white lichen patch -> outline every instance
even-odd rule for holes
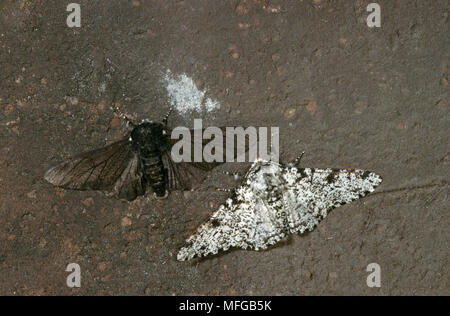
[[[170,70],[167,70],[164,79],[166,83],[166,87],[170,104],[176,110],[183,115],[194,111],[200,113],[204,111],[210,112],[220,108],[220,102],[205,97],[206,92],[199,89],[192,78],[183,73],[180,75],[173,75]]]

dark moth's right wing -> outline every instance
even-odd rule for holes
[[[222,164],[226,161],[226,132],[225,128],[220,128],[222,132],[222,143],[224,147],[218,151],[223,158],[221,162],[194,162],[194,153],[197,148],[203,153],[205,146],[212,140],[208,139],[202,139],[202,141],[197,143],[194,138],[195,130],[190,130],[191,136],[190,144],[191,148],[191,158],[190,162],[175,162],[171,156],[171,149],[180,139],[170,139],[171,144],[171,148],[166,152],[163,153],[162,157],[164,165],[167,170],[168,190],[192,190],[197,188],[201,185],[212,169]],[[251,145],[249,143],[249,138],[247,137],[242,139],[236,138],[235,140],[234,146],[230,155],[237,159],[238,155],[238,148],[242,146],[244,153],[247,153]],[[202,133],[205,131],[203,128]]]
[[[145,193],[145,188],[142,181],[142,175],[139,158],[131,149],[131,143],[126,139],[114,143],[99,149],[83,153],[73,157],[47,171],[44,177],[47,181],[57,186],[68,189],[85,190],[97,190],[108,191],[113,195],[121,199],[134,200],[136,197]]]
[[[193,162],[181,162],[177,163],[172,160],[170,156],[170,152],[165,152],[162,157],[164,165],[167,170],[168,190],[190,190],[197,189],[202,183],[212,169],[221,163]]]

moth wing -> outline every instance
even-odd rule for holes
[[[145,194],[145,185],[143,182],[140,159],[136,153],[129,162],[127,166],[115,183],[113,191],[113,195],[120,199],[125,199],[131,201],[135,199],[139,196]]]
[[[349,169],[318,169],[308,168],[294,169],[286,168],[284,177],[289,180],[289,187],[284,194],[285,208],[290,211],[287,212],[287,219],[290,233],[302,233],[313,230],[328,214],[332,209],[351,202],[368,194],[374,191],[377,186],[382,182],[382,178],[378,175],[370,171]]]
[[[270,245],[273,245],[284,237],[284,229],[280,225],[278,216],[275,210],[268,205],[267,196],[263,196],[254,190],[253,182],[265,181],[265,174],[278,173],[279,177],[281,166],[275,163],[256,160],[248,172],[246,178],[241,186],[235,190],[231,198],[227,200],[225,204],[221,205],[218,210],[213,213],[209,220],[198,228],[193,235],[187,239],[184,247],[180,249],[177,258],[180,261],[189,260],[195,257],[198,257],[217,254],[220,251],[226,251],[232,248],[252,249],[256,250],[265,249]],[[251,181],[251,184],[247,183],[247,179]],[[276,203],[282,203],[281,200]]]
[[[163,162],[167,170],[168,185],[170,190],[189,190],[198,188],[211,170],[225,162],[227,157],[226,149],[226,129],[223,127],[220,129],[222,133],[222,139],[218,139],[222,144],[222,148],[214,148],[218,156],[222,157],[219,161],[209,162],[204,161],[200,162],[194,162],[194,155],[196,151],[202,153],[202,161],[203,159],[203,152],[207,144],[211,142],[211,139],[201,139],[201,142],[195,142],[194,134],[200,130],[190,130],[191,138],[186,145],[190,145],[191,151],[190,162],[175,162],[171,157],[171,149],[180,139],[170,139],[171,145],[168,151],[163,153]],[[235,146],[231,149],[234,151],[230,154],[236,159],[239,153],[238,149],[242,147],[244,149],[244,153],[248,151],[250,146],[249,137],[247,136],[242,139],[236,139]],[[201,132],[203,136],[205,130],[204,128]]]
[[[177,260],[182,261],[189,260],[195,257],[199,257],[217,254],[220,251],[226,251],[232,248],[253,249],[257,250],[266,248],[270,238],[266,234],[273,234],[273,227],[266,227],[268,223],[265,215],[258,208],[261,206],[256,206],[239,193],[238,195],[228,200],[225,204],[221,205],[217,211],[213,213],[209,220],[196,229],[195,233],[189,237],[177,255]],[[259,237],[264,234],[264,238]]]
[[[164,153],[162,157],[164,165],[167,170],[168,189],[173,190],[190,190],[198,188],[207,176],[210,171],[221,163],[213,163],[201,162],[197,163],[193,162],[180,162],[178,163],[174,162],[170,156],[170,153]]]
[[[323,169],[303,168],[298,170],[297,180],[292,187],[305,193],[307,197],[305,201],[314,202],[316,203],[309,203],[317,210],[321,209],[326,210],[345,204],[364,196],[374,191],[377,186],[382,182],[382,178],[375,173],[369,171],[356,169]]]
[[[48,170],[44,177],[47,181],[56,186],[68,189],[83,190],[102,190],[115,192],[118,197],[132,197],[131,191],[138,193],[142,192],[142,184],[140,180],[139,160],[136,154],[132,152],[130,142],[126,139],[95,150],[79,154]],[[126,187],[131,186],[132,188]]]

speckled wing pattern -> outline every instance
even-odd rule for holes
[[[231,248],[262,250],[278,242],[289,234],[302,233],[313,230],[321,220],[327,216],[328,212],[334,208],[364,196],[373,191],[382,181],[381,177],[372,172],[361,170],[299,168],[284,166],[277,163],[260,160],[256,160],[246,175],[243,184],[236,189],[233,196],[212,215],[208,222],[199,227],[196,233],[186,240],[186,245],[178,252],[177,259],[181,261],[208,255],[217,254],[219,250],[225,251]]]

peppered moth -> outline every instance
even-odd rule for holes
[[[269,245],[274,245],[289,234],[302,233],[313,230],[321,220],[327,216],[328,212],[334,208],[364,196],[373,191],[382,181],[381,177],[373,172],[361,170],[331,169],[297,168],[292,165],[284,165],[257,159],[246,174],[242,185],[235,190],[231,198],[215,212],[207,222],[198,228],[194,234],[186,240],[186,245],[178,252],[177,259],[182,261],[218,253],[219,250],[227,250],[231,248],[239,248],[257,250],[266,249]]]
[[[133,200],[139,196],[144,195],[147,189],[151,189],[157,198],[166,198],[170,190],[190,190],[198,187],[213,168],[217,166],[222,162],[173,162],[171,155],[171,149],[178,140],[171,139],[171,131],[166,124],[170,110],[161,123],[157,122],[145,121],[137,125],[130,122],[133,127],[129,137],[104,147],[76,155],[49,169],[44,177],[47,181],[62,188],[78,190],[101,190],[120,199]],[[193,152],[198,145],[201,151],[207,140],[203,140],[199,144],[192,140]]]

